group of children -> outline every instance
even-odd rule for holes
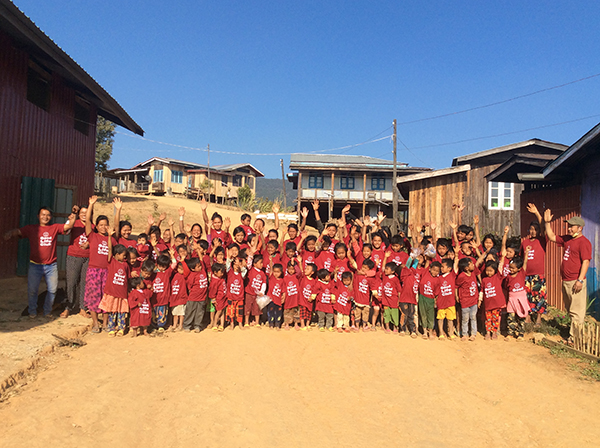
[[[209,220],[206,201],[200,201],[204,224],[185,225],[185,209],[179,210],[179,233],[174,232],[174,220],[168,220],[168,229],[160,230],[165,214],[156,223],[150,215],[147,230],[131,239],[132,225],[120,219],[122,204],[118,198],[113,201],[116,211],[112,228],[107,216],[98,216],[92,224],[95,195],[86,207],[84,221],[75,227],[84,229],[90,251],[84,304],[93,319],[93,333],[101,332],[99,315],[104,314],[102,325],[109,335],[139,334],[162,335],[166,330],[199,332],[204,329],[205,312],[210,314],[206,328],[213,330],[259,328],[308,330],[315,325],[322,331],[342,332],[382,330],[413,337],[472,340],[476,338],[479,318],[485,322],[485,339],[498,339],[501,317],[507,312],[508,335],[522,340],[525,322],[532,309],[530,288],[525,273],[536,235],[523,241],[523,248],[507,243],[508,226],[500,246],[493,235],[487,235],[480,242],[477,216],[473,228],[451,222],[452,238],[436,238],[436,224],[428,224],[433,236],[427,238],[425,225],[419,232],[410,226],[412,241],[403,233],[394,235],[383,224],[385,216],[355,218],[346,205],[339,219],[324,225],[319,218],[319,201],[312,203],[319,235],[309,235],[305,227],[309,209],[301,209],[301,224],[289,223],[283,235],[279,233],[278,209],[274,206],[275,228],[267,229],[263,220],[258,217],[251,227],[251,216],[245,213],[230,234],[231,221],[215,212]],[[536,294],[536,311],[543,311],[541,294]]]

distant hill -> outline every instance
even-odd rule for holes
[[[256,198],[262,197],[270,200],[274,200],[282,196],[283,187],[281,179],[256,178]],[[286,180],[286,189],[287,203],[288,207],[295,206],[294,201],[297,197],[297,190],[293,190],[293,186],[292,183]]]

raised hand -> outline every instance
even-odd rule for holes
[[[527,246],[525,249],[526,254],[529,254],[527,253],[531,252],[532,248],[531,246]]]
[[[550,223],[552,221],[553,217],[553,216],[550,209],[546,209],[544,212],[544,220],[546,223]]]
[[[161,222],[165,220],[167,215],[166,214],[165,212],[162,212],[159,217],[159,221]]]
[[[150,242],[153,247],[155,247],[157,244],[157,239],[155,234],[151,234],[150,237]]]
[[[191,226],[190,224],[186,224],[184,228],[185,231],[188,236],[191,235]]]
[[[207,209],[208,205],[204,196],[203,196],[201,200],[200,201],[200,208],[205,211]]]
[[[169,219],[168,223],[170,227],[173,227],[175,223],[173,220],[174,219]]]
[[[308,236],[308,232],[307,230],[303,230],[300,234],[302,239],[304,239]]]
[[[116,197],[115,197],[112,202],[116,209],[119,210],[122,208],[122,202],[120,198]]]
[[[312,206],[315,211],[318,211],[320,203],[318,199],[315,199],[315,200],[311,202]]]
[[[462,204],[458,205],[458,211],[460,212],[464,211],[464,210],[466,207],[464,203],[460,203]]]
[[[309,209],[308,211],[307,207],[303,207],[301,211],[301,216],[306,219],[307,218],[309,214]]]
[[[272,211],[274,214],[278,214],[280,210],[280,206],[278,202],[274,202],[272,207]]]
[[[342,210],[342,215],[343,215],[347,214],[350,210],[351,207],[350,204],[346,204]]]
[[[224,224],[225,229],[229,229],[229,228],[231,225],[231,219],[229,217],[225,217],[223,221],[223,226]]]
[[[179,216],[184,216],[185,214],[185,207],[180,207],[179,210]]]
[[[114,228],[110,227],[107,231],[109,236],[113,237],[112,236],[116,233],[115,232]]]
[[[510,230],[510,226],[507,225],[506,227],[505,225],[504,232],[505,235],[508,234]]]
[[[434,231],[437,229],[437,224],[435,222],[431,222],[429,227],[430,227],[431,230]]]
[[[480,215],[475,215],[473,218],[474,225],[478,225],[480,221],[479,216]]]
[[[537,214],[538,212],[538,210],[535,204],[531,203],[528,203],[527,206],[527,211],[533,214]]]
[[[454,230],[457,229],[458,225],[453,221],[449,221],[449,223],[450,227]]]
[[[98,197],[96,195],[89,197],[89,206],[93,206],[97,201]]]
[[[154,226],[155,224],[155,220],[152,214],[148,215],[147,221],[149,226]]]
[[[380,224],[386,217],[386,215],[381,211],[379,211],[377,215],[377,219],[379,222]]]

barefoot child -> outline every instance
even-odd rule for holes
[[[233,331],[236,321],[241,329],[242,325],[244,312],[244,279],[242,273],[243,259],[237,257],[233,260],[233,264],[227,275],[227,298],[226,319],[230,325],[229,329]]]
[[[183,326],[186,304],[188,300],[187,288],[184,268],[183,264],[185,261],[177,263],[176,271],[171,282],[171,295],[169,299],[169,304],[171,308],[171,313],[173,317],[173,331],[179,331],[183,330]]]
[[[224,311],[227,306],[227,285],[225,280],[226,268],[224,264],[215,263],[212,267],[212,275],[209,286],[209,292],[208,292],[210,300],[214,302],[216,313],[214,318],[211,316],[212,331],[224,331],[224,321],[225,315]]]
[[[109,232],[110,238],[107,239],[109,253],[107,257],[109,265],[107,279],[102,300],[99,305],[99,308],[108,314],[107,325],[107,329],[109,336],[123,336],[125,333],[127,317],[129,310],[127,299],[127,292],[129,273],[129,265],[126,260],[127,250],[123,244],[117,244],[113,249],[112,244],[114,230],[110,228]]]
[[[498,271],[499,264],[494,261],[488,261],[485,263],[484,276],[482,279],[482,285],[483,299],[485,310],[485,314],[486,340],[497,339],[500,326],[500,322],[502,309],[506,307],[506,301],[502,287],[502,282],[503,278]]]
[[[148,327],[151,323],[151,307],[150,300],[152,293],[151,289],[147,289],[142,277],[134,277],[129,280],[129,286],[131,290],[128,297],[128,303],[130,310],[130,330],[132,338],[138,336],[138,330],[142,330],[144,335],[148,335]]]

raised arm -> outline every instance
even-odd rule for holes
[[[434,247],[437,247],[437,244],[438,238],[436,230],[437,230],[437,225],[435,222],[431,222],[429,226],[432,234],[432,243]]]
[[[544,213],[545,231],[546,235],[549,241],[556,242],[556,236],[554,232],[551,227],[551,222],[553,218],[553,216],[550,209],[546,209]]]
[[[531,203],[528,203],[527,208],[528,212],[529,212],[535,215],[539,223],[541,224],[543,223],[543,219],[541,214],[539,212],[535,204]]]
[[[314,211],[316,223],[316,226],[319,233],[323,230],[324,226],[321,220],[321,218],[319,212],[319,207],[320,203],[318,199],[313,200],[311,203]]]
[[[307,219],[309,213],[308,209],[305,207],[303,207],[301,211],[301,223],[299,229],[301,233],[305,228]]]
[[[207,236],[210,234],[210,227],[209,220],[207,212],[207,207],[208,205],[204,196],[203,196],[200,202],[200,206],[202,211],[202,215],[203,221],[205,225],[205,232]]]
[[[454,248],[458,243],[457,231],[458,225],[457,223],[453,221],[449,221],[449,224],[452,230],[452,236]]]
[[[93,195],[95,196],[90,197],[89,200],[88,207],[86,211],[86,218],[85,227],[86,235],[89,235],[92,231],[92,217],[94,205],[95,204],[97,200],[97,196]]]
[[[506,246],[508,235],[509,230],[510,232],[510,228],[509,226],[505,226],[502,239],[501,250],[505,251],[506,250]]]
[[[112,202],[113,202],[113,206],[115,207],[115,211],[113,224],[113,228],[115,231],[116,236],[117,234],[117,239],[121,237],[120,232],[120,224],[121,216],[122,202],[120,198],[116,197],[115,197]]]
[[[278,202],[274,201],[272,208],[272,212],[274,213],[274,227],[279,233],[279,228],[280,224],[279,217],[280,206]]]
[[[475,215],[473,218],[474,227],[475,233],[475,240],[478,246],[482,245],[481,244],[480,231],[480,224],[479,215]]]
[[[145,233],[148,235],[150,233],[150,229],[155,225],[155,220],[152,214],[149,214],[147,220],[147,225],[145,229]]]
[[[185,233],[185,226],[184,221],[185,211],[185,207],[180,207],[179,210],[179,229],[180,233]]]
[[[113,248],[112,243],[113,237],[116,233],[116,232],[114,228],[109,228],[108,231],[108,237],[107,241],[108,247],[108,254],[107,256],[109,264],[113,256]]]
[[[527,246],[525,249],[525,251],[523,259],[523,267],[522,267],[525,272],[527,271],[528,255],[532,248],[530,247],[532,246]]]

